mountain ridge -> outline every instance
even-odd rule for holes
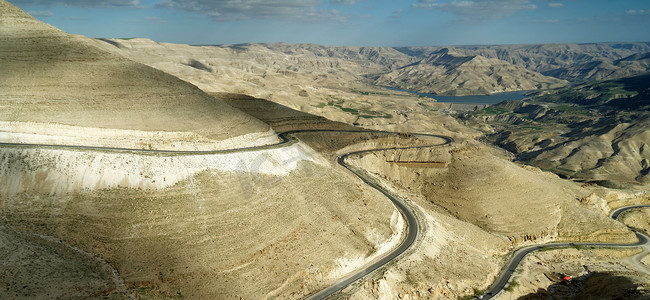
[[[642,54],[650,52],[650,42],[623,43],[549,44],[465,46],[380,47],[348,46],[325,46],[314,44],[254,43],[231,45],[193,46],[159,43],[146,39],[119,40],[115,39],[101,39],[109,51],[116,48],[133,59],[153,65],[159,65],[163,62],[153,62],[151,58],[138,58],[136,53],[128,54],[138,48],[142,49],[182,47],[197,61],[229,58],[242,66],[229,73],[245,71],[248,81],[252,81],[250,75],[259,78],[253,81],[264,82],[264,76],[277,69],[309,75],[320,73],[333,86],[344,86],[353,81],[380,86],[386,86],[426,93],[466,95],[471,94],[486,94],[505,91],[549,88],[579,82],[604,79],[612,79],[639,74],[650,70]],[[501,66],[500,70],[480,70],[476,68],[457,68],[468,60],[471,64]],[[275,93],[270,91],[264,94],[258,91],[269,87],[259,86],[251,95],[267,97]],[[431,70],[424,66],[428,61],[442,69]],[[214,90],[214,92],[243,92],[247,89],[233,90]],[[601,61],[604,67],[593,66],[594,61]],[[458,78],[453,81],[447,78],[450,74]],[[499,81],[499,77],[516,79]],[[258,72],[249,70],[254,64]],[[194,54],[193,49],[203,49]],[[220,73],[213,68],[212,73]]]
[[[545,89],[565,85],[564,81],[546,76],[509,63],[506,61],[484,57],[480,55],[466,55],[446,48],[442,48],[416,63],[376,77],[374,83],[378,85],[396,87],[407,90],[413,90],[418,92],[442,95],[459,95],[490,94],[496,92],[504,92],[522,90]]]

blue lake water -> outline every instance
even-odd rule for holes
[[[411,91],[385,87],[390,90],[403,91],[435,99],[439,102],[456,103],[483,104],[495,104],[507,100],[521,100],[527,97],[524,95],[529,91],[520,91],[497,93],[489,95],[461,96],[445,96],[432,94],[422,93],[418,93]]]

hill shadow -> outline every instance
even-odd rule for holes
[[[569,282],[561,282],[553,284],[546,288],[539,288],[537,292],[522,296],[517,299],[521,300],[544,299],[575,299],[579,300],[598,299],[648,299],[650,294],[637,290],[639,286],[630,279],[626,277],[604,272],[592,272],[575,278]]]
[[[281,132],[295,130],[321,129],[330,130],[363,130],[363,128],[353,126],[345,123],[333,121],[323,117],[303,112],[271,101],[242,94],[226,93],[211,93],[210,95],[217,99],[221,100],[234,107],[268,124],[277,132]]]

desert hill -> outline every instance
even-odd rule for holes
[[[207,155],[142,154],[125,152],[2,146],[0,150],[0,255],[6,258],[0,263],[1,298],[48,297],[75,298],[100,297],[123,298],[217,298],[302,297],[388,250],[398,241],[403,229],[403,221],[395,209],[380,193],[365,186],[347,171],[336,168],[304,144],[297,142],[288,147],[261,149],[254,151]],[[262,129],[263,133],[276,138],[269,126],[208,96],[196,88],[172,76],[87,45],[81,37],[74,38],[36,21],[2,1],[3,21],[2,67],[15,71],[4,77],[2,103],[14,118],[7,121],[14,128],[18,122],[46,123],[29,129],[36,137],[44,139],[55,134],[46,131],[60,128],[93,135],[116,129],[136,131],[156,130],[156,136],[165,142],[175,142],[164,130],[204,130],[211,138],[238,137],[245,133],[244,129]],[[54,68],[29,81],[27,65]],[[256,136],[244,135],[244,139],[224,147],[243,147],[257,144]],[[97,99],[96,102],[59,103],[48,97],[68,99]],[[25,36],[8,33],[14,24],[32,30]],[[144,120],[140,123],[130,120],[137,113]],[[84,136],[73,136],[70,140],[77,142]]]
[[[205,91],[218,92],[241,93],[272,100],[295,108],[332,117],[334,114],[309,107],[315,102],[328,103],[332,97],[352,97],[343,91],[369,90],[369,85],[386,86],[426,93],[465,95],[470,94],[486,94],[503,91],[530,90],[566,85],[566,80],[573,83],[593,80],[612,79],[641,74],[649,71],[646,54],[650,51],[650,45],[646,43],[550,44],[538,45],[447,46],[413,47],[332,47],[310,44],[257,44],[193,46],[158,43],[144,39],[100,39],[93,42],[98,46],[177,76],[198,86]]]
[[[358,72],[362,75],[371,74],[400,67],[413,62],[413,58],[391,47],[361,47],[357,46],[339,47],[331,47],[313,44],[299,44],[274,43],[263,45],[274,51],[280,51],[289,55],[301,54],[307,56],[327,57],[339,60],[350,61],[365,67],[365,71]]]
[[[650,92],[650,72],[642,75],[622,78],[614,80],[609,80],[590,83],[586,83],[564,88],[536,93],[535,100],[556,103],[576,104],[594,108],[602,108],[602,110],[615,109],[633,111],[648,111],[648,96]]]
[[[215,149],[247,144],[254,145],[273,143],[277,140],[269,126],[209,96],[194,86],[165,73],[100,49],[86,42],[86,38],[72,36],[37,20],[5,1],[0,1],[0,8],[0,77],[1,101],[3,108],[0,113],[0,128],[4,142],[56,143],[64,141],[85,145],[118,146],[136,148],[195,149]]]
[[[599,59],[584,63],[574,65],[570,67],[565,67],[552,70],[546,72],[547,75],[560,78],[565,78],[572,81],[600,81],[612,79],[628,77],[647,72],[650,70],[650,52],[643,54],[634,54],[620,59],[614,60]]]
[[[584,73],[580,76],[563,76],[559,70],[572,70],[594,62],[603,62],[613,64],[617,61],[632,56],[647,53],[650,49],[650,42],[637,42],[635,43],[596,43],[574,44],[546,44],[465,46],[457,46],[453,47],[456,51],[465,55],[477,55],[506,61],[514,65],[522,66],[529,70],[568,81],[575,81],[596,80],[596,76],[602,80],[617,78],[618,74],[610,74],[609,70],[595,71],[591,74]],[[397,48],[401,51],[421,55],[427,55],[440,49],[435,47],[409,47],[407,48]],[[621,70],[621,66],[615,68]],[[636,73],[628,76],[640,74]]]
[[[441,95],[470,95],[522,90],[545,89],[565,85],[564,81],[542,75],[538,73],[528,70],[522,66],[512,65],[506,61],[493,58],[488,58],[478,55],[465,56],[446,47],[433,53],[420,61],[377,77],[375,84]]]
[[[356,82],[362,79],[361,72],[386,70],[383,66],[364,60],[362,65],[355,62],[330,57],[325,48],[309,44],[307,50],[296,46],[280,44],[276,45],[256,44],[213,46],[194,46],[158,43],[145,39],[134,39],[124,40],[114,39],[112,40],[94,40],[95,45],[161,70],[194,84],[206,92],[224,92],[249,95],[272,100],[296,108],[307,108],[317,99],[326,103],[327,94],[338,94],[336,89],[348,86],[350,82]]]
[[[578,85],[555,90],[541,92],[536,96],[522,102],[509,102],[500,104],[485,110],[466,115],[470,124],[490,124],[491,129],[490,138],[504,148],[516,154],[518,159],[565,176],[613,187],[634,187],[646,189],[650,181],[648,177],[650,156],[648,141],[650,130],[650,117],[647,112],[650,101],[650,75],[646,74],[632,77]]]
[[[392,48],[273,44],[198,46],[165,44],[143,39],[92,39],[68,35],[28,17],[5,2],[0,2],[7,16],[3,64],[17,76],[6,76],[7,95],[2,105],[23,104],[11,110],[8,137],[25,139],[105,144],[107,140],[120,145],[139,137],[138,143],[160,140],[153,148],[200,145],[238,148],[254,145],[280,131],[296,129],[373,129],[398,131],[402,134],[370,132],[315,132],[294,134],[291,144],[208,154],[168,153],[3,145],[0,149],[0,243],[0,275],[0,298],[89,298],[302,299],[396,247],[406,231],[404,218],[380,191],[373,189],[336,162],[338,157],[351,151],[388,148],[346,158],[354,169],[407,203],[417,216],[420,233],[413,247],[396,260],[336,296],[355,299],[454,298],[471,295],[491,284],[512,250],[522,245],[561,240],[573,241],[632,242],[634,233],[606,216],[615,202],[635,195],[562,179],[540,169],[515,163],[505,151],[476,140],[482,133],[462,125],[433,100],[373,86],[372,78],[419,62],[471,71],[493,90],[506,85],[489,83],[508,70],[527,72],[511,63],[478,54],[463,54],[456,47],[445,54],[411,54]],[[426,132],[452,136],[454,141],[446,145],[443,138],[412,135],[405,132]],[[485,73],[486,64],[495,64],[499,72]],[[30,132],[14,126],[30,121]],[[418,149],[396,150],[396,146],[424,146]],[[97,100],[66,104],[74,99]],[[65,139],[55,133],[75,134]],[[228,106],[206,95],[225,100]]]
[[[378,191],[369,188],[344,169],[338,168],[299,140],[287,146],[228,153],[184,155],[81,149],[2,145],[0,151],[0,255],[5,258],[0,263],[0,298],[86,298],[90,297],[129,298],[219,298],[302,297],[392,248],[404,230],[400,214]],[[0,46],[2,125],[3,142],[79,144],[83,145],[185,149],[243,148],[278,141],[270,126],[211,97],[194,86],[171,75],[94,47],[85,37],[72,36],[39,22],[5,1],[0,2]]]

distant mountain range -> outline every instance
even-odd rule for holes
[[[495,58],[489,58],[478,55],[465,55],[449,48],[443,48],[410,65],[399,68],[374,78],[376,85],[396,87],[409,90],[440,95],[470,95],[522,90],[546,89],[566,85],[566,81],[551,77],[529,70],[522,66],[512,64],[506,61]]]
[[[236,92],[261,92],[286,81],[284,88],[293,84],[338,87],[349,86],[351,82],[361,82],[369,84],[442,95],[490,94],[496,92],[543,89],[591,81],[606,80],[639,75],[650,71],[650,42],[616,43],[515,45],[400,47],[333,47],[310,44],[288,44],[284,43],[201,46],[190,46],[159,43],[144,39],[105,39],[97,41],[109,50],[119,50],[123,55],[167,71],[183,78],[182,73],[191,72],[181,65],[212,74],[220,78],[220,83],[233,79],[233,83],[214,88],[223,91],[234,85],[240,86]],[[242,79],[251,86],[241,87]],[[179,63],[176,67],[169,66],[170,62]],[[202,88],[209,88],[202,83],[196,82]],[[183,55],[172,49],[182,49]],[[268,90],[267,95],[276,94]],[[255,96],[268,96],[264,93]]]
[[[572,86],[554,90],[538,92],[534,99],[540,101],[558,103],[566,103],[583,105],[589,108],[597,108],[601,110],[631,110],[646,111],[650,110],[650,72],[640,75],[603,81],[583,83]]]
[[[414,64],[396,69],[375,78],[377,83],[394,87],[438,94],[476,94],[515,90],[524,90],[553,87],[567,82],[574,83],[614,79],[642,74],[650,71],[650,43],[646,42],[632,43],[553,44],[523,45],[462,46],[450,47],[404,47],[395,49],[417,60]]]

